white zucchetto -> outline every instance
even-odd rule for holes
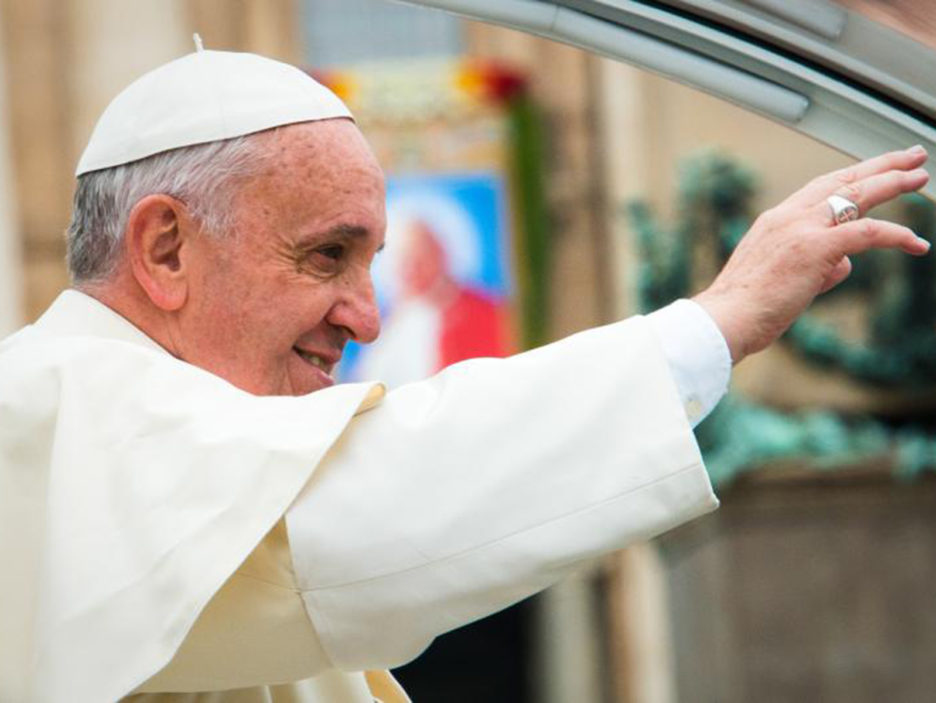
[[[287,124],[352,116],[349,110],[335,94],[296,67],[254,54],[216,51],[196,51],[152,70],[133,82],[113,99],[99,119],[77,166],[76,175],[131,162],[170,149],[231,138]]]

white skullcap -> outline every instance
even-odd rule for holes
[[[131,162],[170,149],[231,138],[293,123],[351,116],[350,111],[336,95],[296,67],[254,54],[199,50],[155,69],[136,80],[113,99],[99,119],[76,169],[76,175]]]

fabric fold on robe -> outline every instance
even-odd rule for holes
[[[382,391],[378,384],[348,384],[300,397],[253,397],[210,373],[170,357],[137,329],[102,305],[89,309],[86,296],[65,292],[41,320],[0,344],[0,518],[0,633],[23,633],[23,638],[0,637],[0,700],[52,703],[118,700],[169,662],[205,605],[282,516],[355,412],[378,402]]]
[[[331,661],[342,669],[393,668],[417,656],[440,634],[495,612],[555,583],[584,561],[656,535],[711,510],[717,506],[687,415],[656,336],[646,318],[637,317],[578,334],[508,359],[476,359],[457,364],[427,380],[390,390],[378,409],[354,418],[286,516],[297,579],[319,638]]]

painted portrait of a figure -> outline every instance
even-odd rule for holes
[[[390,178],[387,195],[388,245],[375,264],[374,275],[382,317],[382,337],[373,345],[355,348],[343,370],[348,379],[380,379],[391,387],[426,377],[458,361],[478,357],[503,357],[515,350],[509,317],[508,225],[501,178],[491,173]]]

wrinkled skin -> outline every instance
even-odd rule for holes
[[[904,226],[868,217],[835,226],[826,198],[836,193],[857,204],[862,215],[879,205],[924,186],[930,178],[922,167],[928,157],[924,149],[916,148],[882,155],[817,178],[775,207],[759,216],[712,285],[694,298],[713,318],[723,333],[734,363],[765,348],[779,337],[817,296],[842,282],[852,270],[849,256],[874,248],[896,248],[913,255],[926,254],[930,245]]]
[[[121,265],[114,279],[85,290],[125,316],[175,356],[207,370],[258,396],[307,394],[333,384],[332,372],[347,341],[372,342],[380,329],[370,270],[374,257],[383,245],[385,228],[384,178],[373,154],[355,125],[347,120],[337,119],[290,125],[258,136],[264,146],[263,172],[238,185],[233,206],[237,232],[213,236],[201,232],[182,202],[164,195],[148,196],[135,205],[128,222]]]
[[[177,346],[183,358],[257,394],[305,394],[331,385],[331,372],[349,338],[366,343],[377,339],[379,320],[370,271],[371,264],[385,237],[384,180],[376,161],[355,126],[338,120],[326,123],[289,126],[275,135],[276,166],[241,190],[236,204],[239,233],[236,239],[202,237],[197,242],[202,265],[191,286],[191,299],[199,304],[180,326]],[[297,354],[297,348],[321,357],[326,368],[318,368]]]

